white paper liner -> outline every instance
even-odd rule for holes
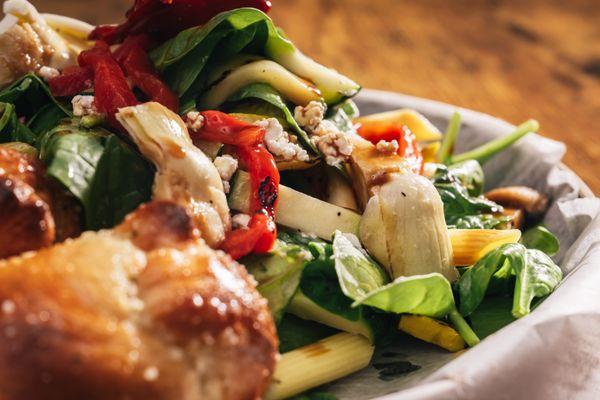
[[[554,258],[560,265],[566,277],[556,291],[531,313],[485,339],[477,346],[458,356],[408,337],[393,347],[403,358],[422,368],[387,382],[379,379],[375,368],[369,367],[328,386],[324,390],[336,394],[341,400],[368,399],[570,399],[600,399],[600,202],[574,173],[560,163],[566,149],[563,144],[531,133],[514,146],[487,162],[484,167],[487,188],[519,184],[533,187],[549,195],[553,202],[543,222],[561,239],[561,250]],[[443,132],[452,113],[457,110],[462,114],[463,126],[455,151],[461,152],[475,147],[496,137],[510,133],[516,127],[503,121],[483,114],[428,100],[385,92],[365,90],[356,100],[363,115],[405,107],[419,110]]]

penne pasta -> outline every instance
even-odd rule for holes
[[[522,232],[517,229],[504,230],[482,229],[450,229],[449,232],[453,250],[453,264],[456,266],[467,266],[473,264],[490,251],[506,243],[516,243],[520,238]]]
[[[379,113],[357,118],[352,121],[356,123],[375,123],[384,125],[389,124],[397,124],[406,126],[416,137],[419,142],[424,142],[437,141],[441,140],[442,135],[438,129],[428,120],[421,114],[410,109],[401,109],[397,110]]]
[[[364,337],[347,333],[340,333],[307,346],[283,354],[276,367],[271,386],[265,398],[269,400],[284,399],[310,389],[335,380],[367,367],[374,353],[374,346]]]

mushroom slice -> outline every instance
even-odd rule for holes
[[[499,204],[506,207],[525,210],[528,215],[534,216],[540,216],[547,210],[548,204],[548,197],[534,189],[523,186],[512,186],[493,189],[485,194],[486,198]]]

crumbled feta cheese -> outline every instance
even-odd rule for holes
[[[353,146],[348,136],[341,132],[331,121],[323,120],[313,132],[311,139],[325,158],[326,163],[329,165],[335,166],[346,160],[352,153]]]
[[[60,72],[56,69],[51,67],[45,66],[43,66],[38,69],[37,74],[39,76],[43,79],[47,81],[60,75]]]
[[[186,118],[185,119],[187,128],[194,131],[198,131],[203,127],[205,120],[204,122],[204,117],[197,111],[191,111],[186,114]]]
[[[394,140],[390,141],[380,140],[376,145],[376,149],[381,152],[383,153],[396,154],[399,148],[399,145],[398,141],[394,139]]]
[[[95,106],[94,101],[94,96],[88,95],[77,95],[72,99],[73,115],[75,116],[82,117],[88,115],[98,115],[99,113]]]
[[[302,106],[297,106],[294,111],[294,117],[300,126],[302,126],[310,130],[315,130],[324,118],[326,107],[324,103],[317,101],[312,101],[304,107]]]
[[[281,158],[286,161],[290,161],[295,159],[301,161],[309,161],[309,154],[300,146],[292,142],[288,133],[283,130],[283,128],[277,119],[273,118],[263,120],[259,121],[255,124],[266,130],[265,131],[265,143],[268,149],[272,154]]]
[[[251,218],[251,216],[247,214],[241,213],[237,214],[232,217],[232,225],[234,229],[238,229],[240,228],[244,229],[248,228]]]
[[[214,158],[216,159],[213,162],[222,180],[225,193],[229,193],[230,187],[229,181],[236,171],[238,167],[238,161],[233,157],[229,155],[225,155]]]

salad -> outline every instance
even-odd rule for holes
[[[530,313],[562,280],[561,270],[551,259],[560,246],[555,236],[540,223],[550,199],[528,186],[485,189],[482,164],[540,126],[532,119],[518,126],[513,133],[459,155],[452,150],[460,138],[461,114],[454,114],[444,134],[416,110],[402,109],[362,117],[353,99],[362,88],[355,81],[303,55],[267,15],[272,4],[266,0],[136,0],[122,24],[95,26],[64,16],[40,13],[26,0],[6,0],[0,28],[0,217],[0,328],[7,336],[0,348],[0,383],[4,399],[166,399],[331,398],[324,394],[301,394],[369,366],[375,348],[392,345],[406,334],[450,352],[464,351],[509,323]]]

